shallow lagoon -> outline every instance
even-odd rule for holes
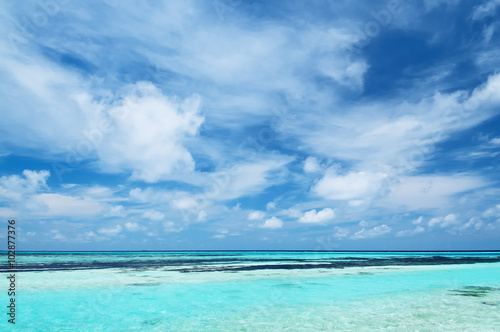
[[[461,330],[490,331],[500,329],[500,253],[383,253],[247,252],[123,253],[63,253],[23,254],[19,256],[17,328],[26,331],[35,331],[65,329],[92,330],[256,331],[275,330],[344,330],[349,331],[381,329],[410,330]]]

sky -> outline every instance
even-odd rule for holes
[[[0,3],[0,219],[16,219],[17,250],[463,250],[500,249],[500,1],[421,0],[344,1],[338,0],[244,1],[240,0],[180,1],[96,1],[44,0]]]

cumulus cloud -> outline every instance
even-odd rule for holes
[[[132,222],[128,222],[123,226],[129,231],[138,231],[144,229],[137,223]]]
[[[276,202],[274,201],[270,202],[269,201],[266,205],[266,210],[271,210],[276,209]]]
[[[294,207],[290,207],[292,208],[282,210],[281,209],[280,214],[283,215],[293,218],[300,218],[302,215],[302,213],[298,208]]]
[[[476,217],[473,217],[467,222],[457,227],[457,230],[460,231],[464,231],[468,229],[478,230],[482,228],[484,224],[484,222],[480,219]]]
[[[455,214],[449,214],[443,217],[436,217],[431,219],[428,224],[430,228],[435,227],[439,227],[443,229],[452,234],[461,233],[465,231],[477,231],[485,227],[491,229],[492,223],[488,224],[486,223],[478,217],[473,217],[468,220],[463,222],[459,220],[458,216]]]
[[[305,160],[303,170],[304,168],[304,172],[309,173],[315,173],[320,171],[321,170],[321,166],[319,165],[318,160],[314,157],[309,157]]]
[[[349,200],[359,198],[364,198],[367,196],[375,194],[379,189],[383,180],[387,175],[383,173],[370,173],[362,171],[358,172],[350,172],[344,175],[338,175],[334,170],[329,170],[322,179],[317,182],[312,188],[312,192],[317,195],[327,199],[338,200]]]
[[[314,209],[311,210],[304,213],[304,215],[300,217],[298,221],[302,223],[321,224],[329,221],[333,219],[335,214],[333,209],[329,208],[326,208],[318,212]]]
[[[104,208],[104,205],[96,199],[89,197],[80,197],[49,193],[33,195],[32,200],[40,205],[38,213],[47,216],[72,216],[76,217],[89,216],[98,216]]]
[[[261,228],[276,229],[281,228],[283,225],[283,221],[273,216],[272,218],[268,219],[260,226]]]
[[[121,205],[117,205],[115,206],[111,206],[106,214],[106,216],[123,217],[125,217],[127,214],[123,206]]]
[[[140,188],[135,188],[129,191],[130,200],[133,202],[147,203],[158,204],[167,203],[176,200],[176,194],[179,195],[179,193],[149,187],[144,190]],[[188,195],[186,192],[182,194]]]
[[[353,239],[359,239],[372,238],[380,236],[388,233],[391,232],[391,228],[384,224],[383,225],[377,226],[371,229],[366,229],[364,228],[354,234],[349,238]]]
[[[493,207],[490,208],[485,211],[484,211],[482,215],[487,218],[490,217],[500,217],[500,204],[498,204]]]
[[[149,210],[145,212],[142,215],[143,218],[148,219],[154,221],[158,221],[164,219],[164,214],[158,211],[154,210]]]
[[[261,211],[253,211],[248,214],[248,220],[259,220],[264,218],[265,216],[265,212]]]
[[[457,215],[453,214],[449,214],[444,217],[435,217],[431,219],[428,223],[428,226],[431,228],[437,226],[441,228],[445,228],[458,225],[459,223],[458,218],[457,220]]]
[[[17,175],[5,176],[0,177],[0,199],[6,199],[10,201],[20,201],[25,194],[32,194],[42,189],[48,189],[46,182],[51,173],[46,170],[36,171],[28,170],[24,170],[23,173],[24,178]]]
[[[140,82],[130,87],[129,93],[123,97],[119,103],[108,111],[109,118],[114,127],[97,146],[97,151],[102,169],[109,172],[132,171],[132,179],[142,180],[148,182],[155,182],[168,179],[175,178],[175,174],[188,174],[194,171],[194,162],[192,156],[182,143],[187,137],[196,135],[200,126],[204,119],[199,113],[199,106],[200,102],[198,98],[191,98],[180,102],[164,96],[160,90],[150,83],[146,82]]]
[[[423,218],[421,215],[420,217],[412,221],[412,224],[417,225],[421,224],[423,220]]]
[[[196,200],[194,198],[190,197],[186,197],[178,199],[177,199],[172,202],[173,207],[174,207],[177,209],[189,209],[194,208],[197,204]]]

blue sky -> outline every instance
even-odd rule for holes
[[[0,4],[0,97],[0,217],[17,219],[20,250],[104,250],[265,249],[370,250],[500,249],[500,158],[500,0],[370,1],[159,1],[92,1],[42,0]]]

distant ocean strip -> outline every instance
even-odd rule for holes
[[[464,255],[427,255],[419,256],[411,255],[407,256],[386,254],[382,257],[361,257],[357,256],[329,257],[307,257],[301,258],[296,256],[287,258],[287,254],[276,257],[256,254],[256,257],[244,257],[247,255],[233,255],[226,253],[219,255],[190,253],[186,255],[172,254],[153,254],[143,255],[136,253],[113,255],[102,254],[107,259],[96,259],[96,254],[68,253],[45,253],[41,254],[27,253],[20,255],[17,267],[17,272],[60,271],[109,269],[148,270],[156,270],[175,271],[185,273],[208,272],[231,272],[265,270],[320,269],[340,269],[352,267],[414,266],[487,263],[500,263],[500,253],[491,253],[487,256],[471,253]],[[8,272],[8,266],[3,261],[0,265],[0,272]]]

